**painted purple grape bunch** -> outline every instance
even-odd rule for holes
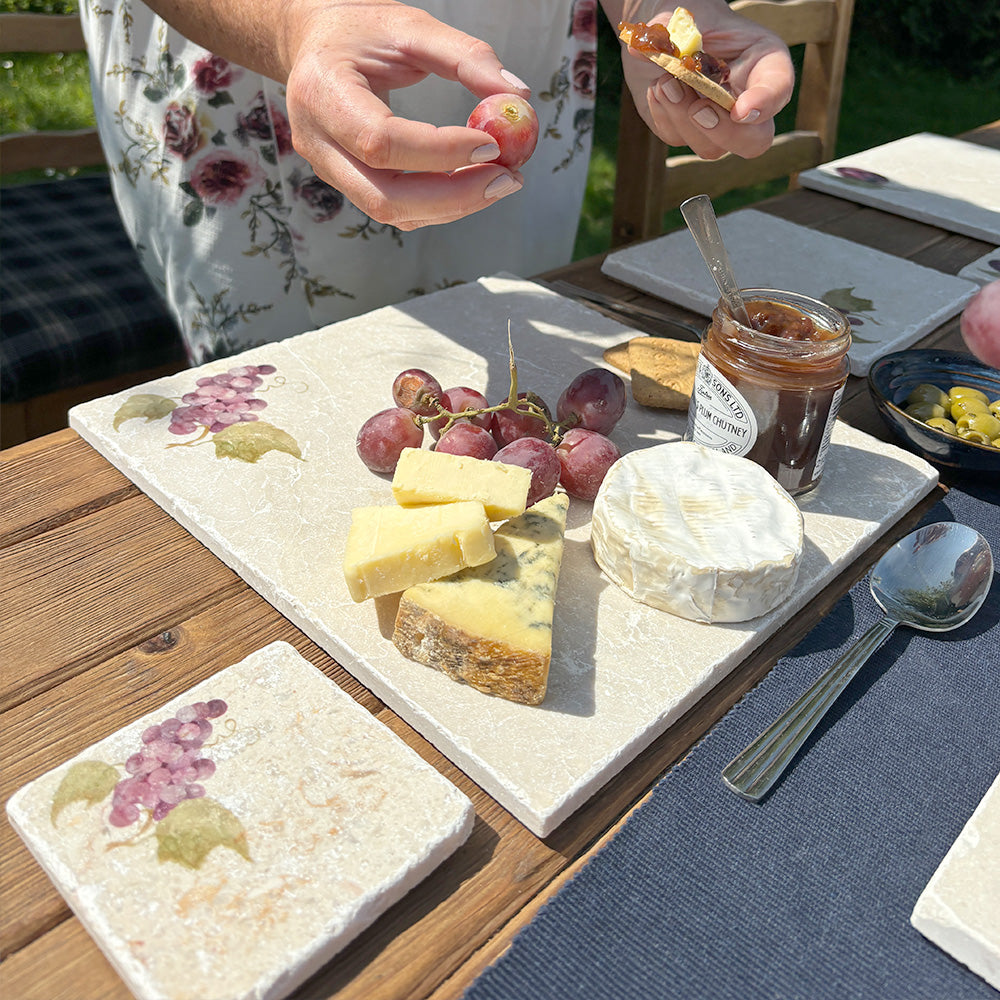
[[[173,717],[147,728],[141,735],[142,749],[128,758],[124,765],[128,776],[117,783],[112,794],[112,805],[109,821],[115,827],[128,827],[140,818],[140,807],[149,810],[154,821],[160,821],[178,804],[187,799],[202,798],[205,794],[203,782],[215,773],[215,762],[202,755],[202,748],[213,732],[212,720],[224,715],[227,710],[227,703],[219,698],[206,702],[197,702],[179,709]]]
[[[276,366],[265,364],[234,367],[223,374],[199,378],[193,391],[182,395],[181,404],[172,410],[169,431],[181,436],[192,433],[201,425],[213,434],[235,424],[259,420],[259,413],[268,403],[254,393],[265,383],[262,377],[276,372]]]
[[[843,179],[848,181],[877,187],[889,184],[889,178],[875,172],[861,168],[848,166],[841,166],[835,168],[836,173]]]

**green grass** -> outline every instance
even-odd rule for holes
[[[1000,75],[959,80],[937,66],[887,55],[856,31],[848,60],[836,155],[842,156],[922,130],[951,135],[976,127],[996,117]],[[0,54],[0,133],[35,129],[69,129],[93,126],[93,117],[86,60],[82,54]],[[574,255],[577,259],[609,249],[621,76],[617,40],[602,13],[599,44],[598,104],[595,119],[594,147]],[[784,190],[784,182],[780,181],[732,193],[716,200],[716,209],[720,214]],[[0,10],[76,11],[76,0],[0,0]],[[683,225],[678,211],[665,217],[667,230]],[[790,127],[787,117],[779,120],[779,128]],[[5,183],[25,179],[17,175],[3,179]]]

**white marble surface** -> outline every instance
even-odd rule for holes
[[[274,643],[226,669],[19,790],[7,803],[11,822],[133,993],[141,1000],[278,1000],[315,972],[466,840],[475,818],[469,799],[288,644]],[[113,783],[126,777],[123,763],[143,747],[141,733],[188,705],[219,699],[226,704],[201,752],[217,766],[202,782],[204,796],[186,801],[155,821],[145,812],[129,827],[110,824]]]
[[[397,372],[413,365],[430,370],[447,387],[464,383],[501,399],[508,389],[508,321],[519,370],[519,387],[539,392],[553,407],[562,389],[580,370],[601,363],[602,352],[634,333],[611,319],[528,282],[499,276],[417,299],[77,407],[70,414],[74,428],[216,554],[535,833],[547,835],[699,699],[934,486],[937,472],[918,457],[838,424],[820,490],[802,500],[807,544],[797,587],[787,603],[770,615],[741,625],[701,626],[635,602],[600,575],[588,541],[591,504],[572,501],[556,607],[548,697],[538,708],[492,698],[402,657],[391,643],[396,598],[355,604],[348,594],[340,564],[353,506],[392,502],[389,477],[368,473],[355,453],[356,430],[369,414],[390,404],[391,383]],[[191,446],[167,431],[167,419],[127,419],[115,431],[114,414],[137,393],[178,397],[206,372],[221,372],[240,362],[273,364],[278,371],[269,376],[267,419],[296,442],[302,456],[272,450],[253,463],[218,458],[210,440]],[[685,415],[642,407],[632,401],[612,435],[623,451],[677,438],[683,433]]]
[[[720,217],[719,224],[734,271],[741,286],[790,290],[814,297],[847,313],[852,322],[851,373],[864,376],[873,362],[887,353],[904,349],[957,313],[979,288],[975,283],[751,209],[744,209]],[[719,298],[718,289],[687,228],[654,240],[630,246],[608,255],[601,270],[613,278],[709,317]]]
[[[958,273],[958,277],[984,285],[1000,280],[1000,247],[996,247],[979,258],[962,268]]]
[[[1000,777],[999,775],[970,818],[918,899],[911,916],[911,924],[925,936],[1000,991]]]
[[[846,156],[801,173],[798,180],[804,186],[989,242],[1000,242],[1000,151],[974,143],[930,133],[917,133],[862,152]],[[870,178],[842,173],[845,168],[850,171],[866,171],[878,176]]]

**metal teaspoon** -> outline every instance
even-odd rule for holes
[[[750,327],[750,319],[726,250],[710,198],[703,194],[688,199],[680,205],[680,210],[700,252],[708,267],[723,299],[726,303],[732,316],[745,326]]]
[[[885,614],[764,732],[721,771],[724,783],[741,797],[758,802],[775,783],[827,711],[854,676],[900,623],[927,632],[950,631],[968,622],[984,603],[993,579],[993,557],[987,541],[974,529],[954,522],[938,522],[918,529],[900,540],[886,552],[871,571],[870,592]]]

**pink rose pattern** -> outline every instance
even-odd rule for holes
[[[218,55],[206,53],[185,67],[164,41],[158,62],[149,70],[143,65],[130,71],[155,118],[151,121],[122,114],[115,117],[123,133],[122,159],[117,169],[133,186],[144,173],[176,186],[187,200],[181,213],[184,226],[203,226],[219,212],[238,212],[248,231],[247,255],[271,259],[284,277],[285,294],[296,286],[310,303],[321,296],[351,295],[313,275],[297,260],[296,247],[303,244],[303,234],[292,227],[293,212],[304,223],[334,225],[348,204],[342,193],[298,165],[278,180],[271,169],[294,152],[291,128],[285,111],[260,91],[238,86],[248,72]],[[560,143],[566,154],[554,170],[565,169],[577,154],[587,151],[584,140],[593,129],[593,100],[596,92],[597,0],[573,0],[566,36],[575,52],[564,58],[549,87],[536,94],[535,105],[542,123],[540,140]],[[224,293],[196,294],[202,312],[185,323],[191,361],[197,365],[254,345],[240,338],[236,329],[272,307],[265,302],[227,306]],[[387,236],[399,247],[402,234],[391,226],[380,225],[355,210],[362,221],[338,228],[337,237],[369,239]],[[570,93],[576,96],[577,109],[565,135],[561,121]],[[159,136],[161,165],[156,166],[157,152],[144,139]]]

